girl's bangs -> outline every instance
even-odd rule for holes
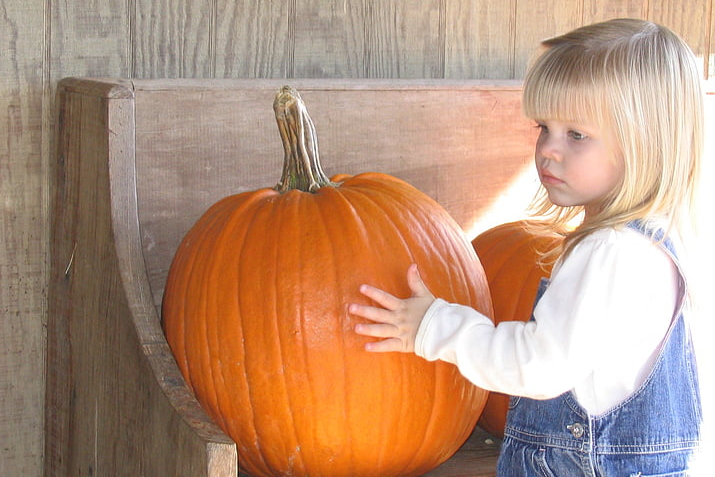
[[[536,120],[552,119],[567,122],[571,121],[601,125],[603,120],[597,112],[601,109],[594,106],[601,103],[603,93],[602,88],[591,79],[590,68],[587,64],[571,65],[567,58],[557,58],[548,51],[537,62],[528,73],[525,79],[523,94],[523,110],[525,115]]]

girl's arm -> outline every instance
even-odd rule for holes
[[[670,260],[660,248],[636,232],[625,230],[598,233],[580,243],[554,275],[548,290],[535,310],[536,322],[504,322],[495,327],[488,318],[471,308],[435,299],[421,280],[414,265],[407,273],[412,297],[402,300],[372,287],[362,286],[361,291],[376,302],[376,306],[350,305],[349,311],[376,323],[356,325],[357,333],[385,339],[365,345],[368,350],[413,352],[428,360],[440,360],[456,364],[465,377],[481,388],[536,398],[548,398],[574,388],[590,409],[600,409],[601,404],[616,402],[637,387],[652,363],[653,357],[673,315],[677,292],[678,274]]]
[[[530,379],[504,361],[494,359],[488,355],[505,356],[514,354],[513,348],[527,349],[534,346],[534,341],[540,341],[534,334],[534,329],[522,322],[504,323],[497,329],[489,318],[469,307],[450,303],[434,297],[420,277],[417,266],[413,264],[408,268],[407,281],[412,294],[409,298],[401,299],[375,287],[363,284],[360,288],[361,293],[376,302],[377,306],[350,304],[348,308],[350,313],[368,319],[373,323],[362,323],[355,326],[356,333],[382,340],[366,343],[365,350],[375,352],[413,352],[428,360],[440,360],[456,364],[466,378],[483,388],[505,392],[523,390],[525,382]],[[526,353],[540,355],[544,354],[532,349]],[[540,343],[541,346],[549,347],[549,343]],[[514,389],[510,382],[518,383]],[[514,370],[516,375],[510,376]]]

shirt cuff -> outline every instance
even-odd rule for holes
[[[448,304],[444,299],[436,298],[432,303],[425,313],[420,324],[415,340],[415,353],[419,356],[430,361],[438,360],[438,356],[434,356],[430,357],[426,355],[425,344],[425,337],[429,334],[429,330],[439,309]]]
[[[491,319],[483,315],[471,307],[449,303],[442,299],[436,299],[427,310],[420,324],[415,341],[415,353],[425,359],[431,361],[440,360],[459,365],[460,353],[463,359],[470,360],[471,351],[483,341],[478,337],[484,337],[482,325],[486,325],[491,333],[494,329],[494,325]]]

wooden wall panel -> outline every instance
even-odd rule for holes
[[[418,85],[375,81],[320,83],[296,80],[290,83],[300,91],[315,123],[323,168],[329,176],[340,173],[386,172],[405,180],[436,199],[467,232],[496,224],[487,216],[494,205],[531,164],[535,131],[532,122],[521,117],[519,106],[520,92],[514,85],[487,86],[466,83],[454,88],[422,88]],[[172,255],[184,234],[209,205],[229,195],[275,185],[280,176],[283,152],[271,104],[282,82],[264,80],[249,88],[238,82],[212,89],[182,90],[168,81],[149,84],[135,80],[138,128],[137,133],[137,188],[146,264],[157,308],[160,303]],[[522,217],[524,205],[530,200],[536,186],[534,182],[521,189],[516,208],[501,207],[502,215],[512,221]],[[505,132],[510,130],[511,140],[504,140]],[[209,166],[198,158],[211,158]]]
[[[326,4],[320,0],[295,0],[294,39],[293,59],[294,65],[292,70],[295,77],[314,77],[335,78],[366,77],[365,57],[366,45],[367,15],[363,0],[347,0]]]
[[[38,475],[41,470],[44,386],[40,383],[44,368],[44,322],[46,274],[44,261],[45,239],[47,231],[45,174],[42,166],[44,54],[43,0],[31,0],[23,2],[0,1],[0,443],[0,476]]]
[[[501,2],[447,2],[446,7],[445,78],[513,78],[515,69],[514,60],[515,32],[515,15],[517,0],[509,0]]]
[[[514,77],[522,78],[529,62],[537,48],[541,40],[563,33],[582,24],[583,7],[582,2],[575,2],[571,0],[518,0],[515,15],[515,29],[517,33],[515,39],[514,66]]]
[[[366,78],[444,78],[444,60],[443,56],[444,32],[444,20],[443,11],[445,2],[441,0],[406,0],[399,2],[386,2],[379,0],[367,0],[365,6],[367,15],[366,30],[366,40],[364,56],[364,72]]]
[[[133,76],[143,78],[213,77],[215,56],[213,51],[215,34],[216,0],[210,0],[203,2],[188,0],[163,0],[141,1],[130,0],[129,4],[135,4],[136,10],[129,13],[134,18],[133,39]]]
[[[215,52],[215,77],[272,78],[293,76],[293,21],[295,9],[294,0],[278,0],[267,2],[244,0],[217,0],[217,10]]]
[[[710,29],[710,18],[712,7],[712,0],[662,0],[657,2],[649,1],[646,17],[651,20],[668,26],[680,35],[689,45],[693,50],[695,54],[703,58],[703,71],[708,72],[707,57],[708,44]]]
[[[131,42],[130,34],[132,13],[129,9],[132,0],[104,0],[98,1],[82,0],[78,2],[47,2],[50,13],[48,31],[51,36],[49,47],[50,63],[47,67],[54,82],[64,77],[81,74],[91,76],[105,76],[109,75],[126,76],[132,73],[130,66]]]
[[[294,65],[292,69],[295,77],[366,78],[438,78],[444,77],[443,50],[444,35],[443,18],[443,0],[404,0],[400,2],[385,2],[374,0],[348,0],[327,5],[319,0],[297,0],[295,8],[295,46],[293,52]]]
[[[645,18],[648,4],[640,0],[584,0],[583,17],[583,24],[587,23],[601,21],[613,18],[636,17]]]

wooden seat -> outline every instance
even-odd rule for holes
[[[66,78],[58,86],[58,133],[52,175],[53,209],[46,410],[48,451],[46,475],[177,476],[237,476],[238,465],[235,445],[204,413],[179,374],[161,329],[159,311],[168,268],[174,252],[185,232],[209,205],[227,195],[274,185],[280,177],[283,152],[272,109],[273,94],[286,82],[300,90],[316,125],[323,167],[328,174],[379,171],[400,176],[436,199],[472,234],[500,222],[518,219],[534,188],[511,186],[530,169],[535,131],[521,114],[519,83],[383,80],[138,80]],[[456,456],[428,476],[492,475],[498,443],[485,443],[486,436],[478,431]],[[504,196],[515,196],[517,205],[503,205]]]

